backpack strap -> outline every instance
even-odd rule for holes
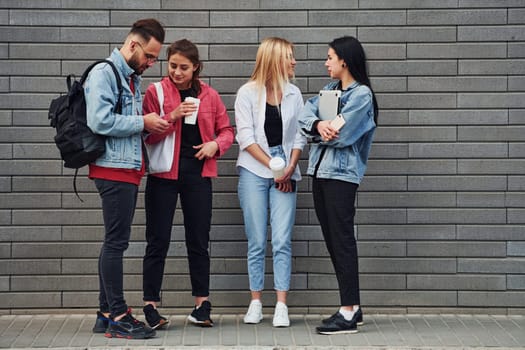
[[[79,168],[76,168],[75,171],[73,182],[73,184],[74,192],[77,197],[82,203],[84,202],[80,196],[79,195],[77,190],[76,181],[78,173]]]
[[[122,102],[121,104],[123,89],[122,82],[118,71],[116,67],[113,62],[107,59],[105,59],[96,61],[86,68],[79,82],[83,86],[89,74],[94,67],[100,63],[104,63],[109,64],[113,71],[115,76],[118,90],[118,97],[117,102],[113,110],[116,113],[120,114],[122,109]],[[77,191],[76,180],[78,173],[79,168],[76,168],[75,171],[73,182],[74,191],[79,200],[83,202]],[[72,83],[72,79],[75,75],[68,75],[67,80],[68,91],[71,90]]]
[[[121,104],[122,100],[123,87],[120,75],[116,67],[112,61],[107,59],[98,60],[93,63],[87,67],[82,76],[79,83],[83,85],[92,69],[97,65],[101,63],[107,63],[112,69],[116,78],[116,80],[118,91],[118,99],[113,111],[116,113],[121,113],[122,108]],[[68,91],[71,87],[71,80],[72,74],[67,77]]]

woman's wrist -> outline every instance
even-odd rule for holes
[[[171,121],[171,122],[175,122],[177,119],[175,112],[175,110],[173,110],[173,111],[169,113],[169,117]]]

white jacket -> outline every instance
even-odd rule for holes
[[[266,101],[266,92],[264,89],[260,94],[254,81],[245,84],[238,90],[235,102],[235,117],[237,133],[236,138],[239,145],[239,155],[236,163],[237,167],[243,167],[260,177],[267,178],[273,178],[271,170],[251,156],[245,149],[256,142],[269,156],[269,147],[264,128],[265,121]],[[283,126],[283,142],[282,146],[286,156],[286,163],[289,164],[291,153],[293,149],[303,149],[307,139],[300,132],[298,121],[299,115],[304,105],[302,95],[298,87],[292,84],[287,84],[283,96],[281,103],[281,111]],[[298,165],[292,177],[293,180],[300,180],[302,176]]]

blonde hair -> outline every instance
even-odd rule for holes
[[[289,82],[288,71],[289,62],[293,58],[289,56],[289,51],[293,51],[293,44],[285,39],[274,37],[270,37],[264,39],[258,48],[254,70],[251,76],[250,80],[255,82],[260,94],[268,87],[272,90],[276,101],[279,92],[284,92],[285,85]]]

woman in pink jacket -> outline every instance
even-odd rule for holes
[[[225,107],[218,93],[198,78],[202,68],[197,47],[187,39],[174,42],[167,50],[168,66],[168,76],[162,79],[160,83],[164,97],[163,110],[168,114],[162,115],[156,87],[152,84],[147,89],[143,104],[144,113],[156,112],[172,124],[166,133],[158,135],[148,135],[145,140],[147,144],[155,144],[161,142],[168,136],[174,136],[173,162],[170,171],[148,174],[145,195],[147,247],[143,262],[143,299],[145,303],[144,312],[147,321],[152,328],[164,327],[168,321],[158,313],[156,306],[159,301],[165,262],[169,246],[174,213],[179,194],[184,218],[185,237],[193,295],[195,299],[195,308],[188,317],[189,321],[201,326],[212,327],[213,323],[210,317],[209,286],[210,264],[208,249],[212,210],[212,189],[211,178],[217,176],[217,157],[222,156],[230,147],[233,141],[234,133]],[[198,107],[194,102],[184,102],[187,97],[200,99]],[[198,111],[196,122],[189,122],[192,113]]]

